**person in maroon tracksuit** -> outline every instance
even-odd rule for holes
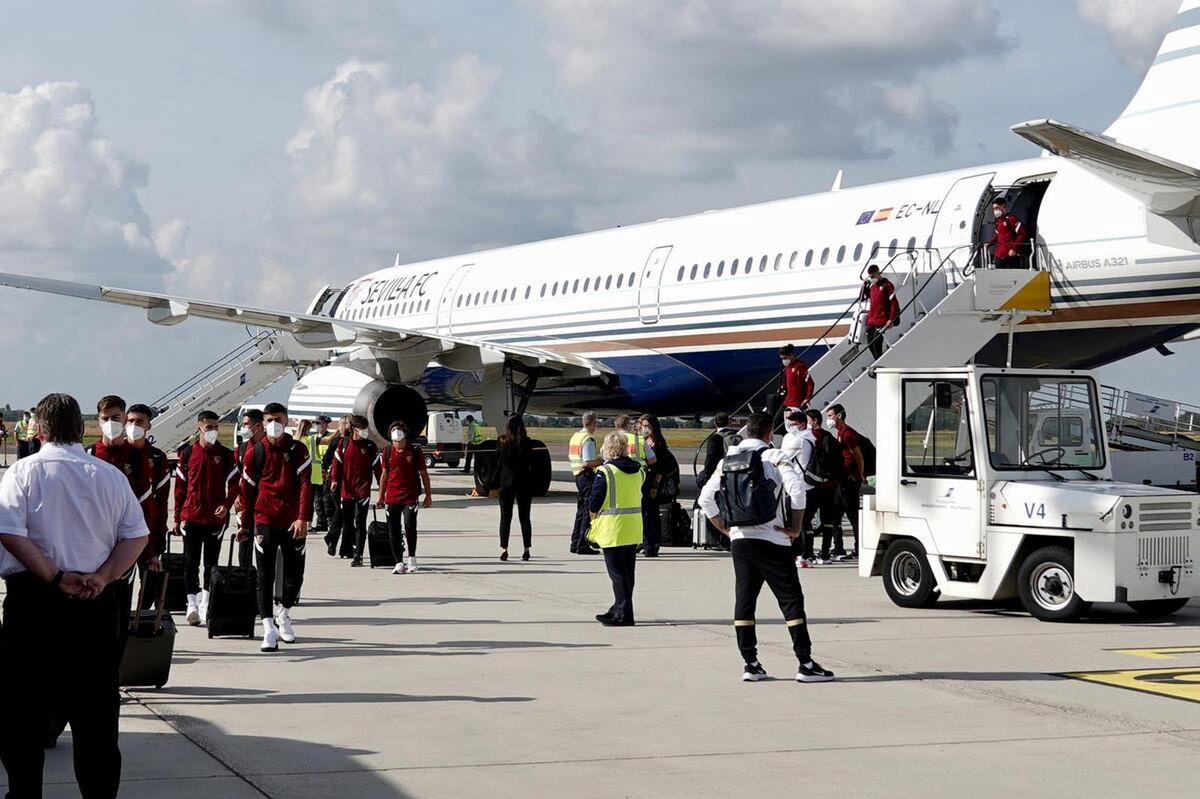
[[[169,484],[172,474],[166,454],[146,441],[151,427],[151,409],[142,403],[128,406],[120,396],[110,395],[101,399],[97,405],[102,437],[87,450],[89,454],[113,465],[125,474],[140,505],[150,534],[146,546],[138,560],[138,571],[144,583],[141,606],[148,607],[156,600],[160,588],[161,554],[165,549],[168,521]],[[127,591],[132,602],[132,574]]]
[[[1026,267],[1025,257],[1028,253],[1029,232],[1020,222],[1016,215],[1009,213],[1008,204],[1004,198],[997,198],[993,203],[993,212],[995,219],[995,236],[989,245],[992,250],[995,267],[999,269],[1020,269]]]
[[[884,335],[889,328],[899,325],[900,307],[896,297],[894,285],[886,278],[881,276],[879,267],[874,264],[868,267],[868,278],[863,287],[859,298],[868,301],[868,311],[866,321],[866,334],[869,348],[876,360],[882,356],[885,342]]]
[[[239,469],[233,452],[219,442],[219,418],[216,413],[206,410],[198,415],[198,436],[195,444],[187,444],[179,450],[175,476],[175,491],[173,535],[184,537],[185,572],[184,577],[187,597],[186,620],[191,625],[203,625],[207,619],[208,594],[212,568],[217,563],[231,509],[238,495]],[[204,565],[202,591],[200,572],[201,559]]]
[[[342,535],[347,535],[352,520],[356,536],[355,554],[351,563],[351,567],[361,567],[366,549],[366,517],[370,504],[370,497],[373,479],[381,477],[381,457],[377,446],[369,439],[369,427],[366,417],[356,415],[351,418],[351,433],[339,442],[330,474],[330,490],[340,497],[341,505]]]
[[[422,450],[409,440],[407,424],[398,420],[389,427],[390,444],[383,453],[377,507],[386,508],[390,542],[395,561],[394,574],[416,573],[418,567],[416,560],[418,503],[423,492],[424,498],[421,507],[432,508],[431,483]],[[405,563],[405,536],[408,543],[408,557]]]
[[[263,409],[266,438],[246,447],[242,470],[241,497],[244,509],[239,537],[253,533],[255,550],[258,554],[258,605],[264,628],[262,651],[276,651],[280,640],[292,644],[295,640],[290,612],[299,595],[303,579],[304,547],[312,515],[311,492],[311,458],[306,446],[285,433],[288,416],[286,406],[272,402]],[[273,614],[273,593],[277,552],[282,552],[283,588],[279,615]],[[252,520],[253,530],[246,530],[247,520]]]

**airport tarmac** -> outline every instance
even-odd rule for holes
[[[727,555],[674,549],[637,565],[637,628],[603,628],[592,619],[612,601],[602,560],[566,554],[575,497],[564,480],[535,505],[534,560],[499,562],[494,501],[466,499],[467,477],[435,470],[435,508],[421,513],[420,574],[393,576],[389,570],[353,569],[311,545],[302,603],[294,613],[299,642],[272,655],[259,653],[257,640],[207,639],[204,629],[181,627],[170,682],[163,690],[128,691],[122,717],[123,797],[617,797],[813,796],[836,797],[1192,796],[1200,727],[1200,602],[1166,621],[1145,622],[1116,607],[1078,625],[1046,625],[1009,606],[946,602],[928,610],[903,610],[889,603],[878,580],[862,580],[850,565],[802,571],[817,659],[839,675],[834,684],[797,685],[786,629],[767,590],[760,600],[761,660],[776,680],[744,684],[730,619],[734,579]],[[48,797],[74,797],[69,734],[47,759]],[[1153,672],[1097,676],[1098,682],[1061,676],[1069,672]]]

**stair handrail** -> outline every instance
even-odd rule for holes
[[[968,265],[973,259],[977,250],[985,245],[981,244],[962,245],[953,249],[939,262],[937,267],[930,271],[925,281],[917,290],[905,305],[901,307],[901,314],[910,309],[933,280],[934,276],[941,272],[955,252],[968,247],[972,252],[967,261]],[[870,351],[868,347],[861,347],[857,353],[847,362],[843,364],[835,374],[819,387],[814,390],[813,396],[815,397],[836,381],[866,353]],[[916,249],[931,252],[938,252],[937,248],[918,248]]]
[[[272,339],[274,334],[269,332],[263,332],[255,335],[248,341],[242,343],[169,391],[150,405],[160,411],[165,410],[183,394],[187,393],[191,389],[212,378],[220,370],[236,359],[241,363],[240,358],[251,350],[261,350],[259,345]]]

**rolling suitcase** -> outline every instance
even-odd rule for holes
[[[720,544],[720,535],[710,522],[701,509],[698,507],[693,510],[692,519],[692,542],[693,548],[701,548],[707,550],[718,548]]]
[[[182,552],[176,553],[171,552],[171,535],[168,531],[165,550],[161,557],[162,569],[166,579],[165,607],[169,613],[183,612],[186,608],[186,593],[185,574],[186,558]]]
[[[659,507],[662,536],[662,546],[675,547],[692,547],[693,541],[692,524],[686,513],[676,500]]]
[[[252,566],[233,566],[233,553],[237,546],[236,535],[231,535],[230,551],[228,564],[214,566],[211,577],[207,623],[209,637],[235,635],[249,637],[254,636],[257,613],[257,570]]]
[[[387,523],[378,521],[374,507],[372,513],[372,521],[368,527],[367,536],[368,550],[371,568],[380,567],[393,568],[396,564],[391,547],[390,536]]]
[[[124,687],[149,687],[161,688],[168,682],[176,634],[176,627],[166,608],[167,579],[160,583],[159,595],[154,610],[137,611],[142,604],[145,581],[140,586],[137,604],[130,614],[129,631],[119,669],[119,686]]]

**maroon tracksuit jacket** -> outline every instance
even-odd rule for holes
[[[219,442],[207,447],[196,444],[185,446],[180,450],[175,475],[174,523],[178,527],[182,521],[199,525],[223,527],[228,519],[228,512],[238,494],[239,469],[233,452]],[[216,510],[223,506],[226,510],[225,517],[217,517]]]
[[[371,440],[355,437],[342,440],[337,449],[330,474],[330,483],[337,487],[339,500],[361,500],[370,498],[373,477],[378,478],[381,473],[381,457],[377,446]]]
[[[157,557],[165,548],[168,520],[169,483],[172,474],[166,454],[149,444],[137,449],[127,442],[107,446],[102,439],[87,449],[90,454],[118,468],[126,475],[131,487],[141,506],[150,535],[139,559],[143,563]]]
[[[266,439],[246,448],[242,465],[241,492],[244,518],[275,529],[287,529],[296,521],[311,521],[313,509],[311,499],[311,459],[306,446],[286,434],[275,444]],[[256,452],[261,452],[261,468],[256,462]]]

